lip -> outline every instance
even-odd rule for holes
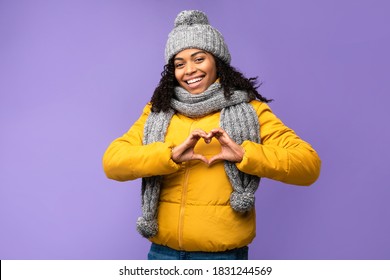
[[[190,79],[185,82],[186,86],[190,92],[191,92],[195,90],[195,91],[201,88],[202,88],[203,82],[204,84],[203,80],[204,82],[204,77],[197,77],[199,78],[194,78]],[[187,82],[193,80],[198,80],[192,83],[189,83]]]
[[[199,76],[193,77],[183,80],[187,85],[191,85],[187,82],[189,81],[197,79],[201,79],[199,82],[204,79],[205,75],[201,75]],[[195,83],[197,83],[196,81]]]

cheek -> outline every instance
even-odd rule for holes
[[[182,75],[182,71],[180,71],[180,68],[179,70],[175,70],[174,75],[176,79],[176,80],[179,84],[183,84],[182,83],[181,79],[183,74]]]
[[[215,67],[213,70],[213,74],[216,79],[218,75],[217,73],[217,69]]]
[[[214,62],[210,62],[207,66],[207,70],[208,74],[212,77],[216,77],[217,75],[217,70],[216,66]]]
[[[178,80],[179,80],[178,76],[179,76],[178,72],[179,71],[175,70],[174,75],[177,81]]]
[[[212,77],[212,79],[216,79],[217,77],[217,72],[216,67],[210,67],[209,72],[210,77]]]

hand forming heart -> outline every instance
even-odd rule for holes
[[[207,133],[200,129],[193,130],[187,139],[181,144],[177,146],[172,149],[172,160],[178,163],[187,161],[192,160],[200,160],[204,162],[209,165],[211,165],[221,160],[227,160],[233,162],[239,162],[242,160],[244,153],[244,149],[239,145],[233,141],[225,131],[221,128],[216,128]],[[208,160],[204,155],[195,153],[193,148],[202,137],[207,144],[211,142],[212,138],[216,138],[221,145],[221,151],[219,154],[215,155]]]

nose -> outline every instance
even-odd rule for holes
[[[185,73],[186,75],[190,75],[196,72],[197,70],[194,64],[192,63],[188,63],[186,64]]]

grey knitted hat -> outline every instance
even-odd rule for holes
[[[165,50],[165,58],[166,64],[175,55],[184,49],[193,48],[201,49],[211,53],[225,62],[229,64],[231,60],[231,57],[227,46],[224,41],[224,39],[220,32],[211,26],[205,13],[195,10],[181,11],[175,19],[174,28],[169,34]]]

